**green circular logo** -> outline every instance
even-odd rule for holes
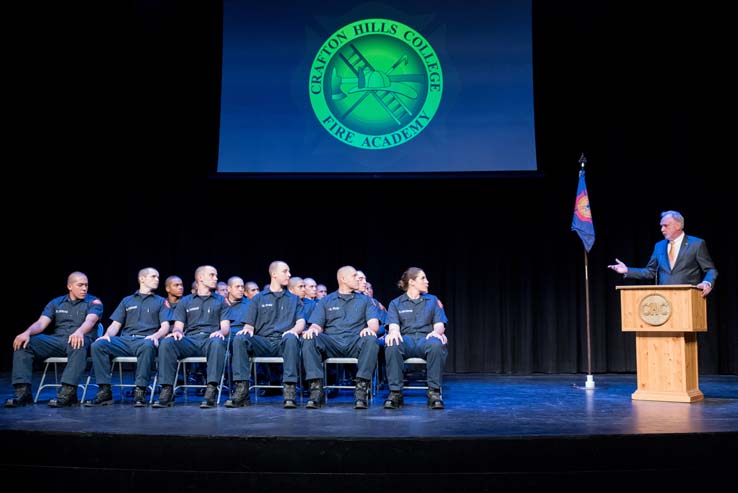
[[[425,129],[438,110],[443,90],[443,78],[440,62],[430,43],[417,31],[399,22],[385,19],[367,19],[354,22],[338,30],[327,39],[318,51],[311,67],[309,90],[312,108],[323,128],[343,143],[360,148],[376,150],[398,146],[409,141]]]

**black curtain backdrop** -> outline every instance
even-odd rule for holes
[[[616,257],[633,266],[644,266],[659,238],[659,212],[673,208],[685,214],[686,233],[705,238],[720,274],[708,304],[709,331],[698,336],[701,373],[738,374],[738,302],[735,213],[738,200],[727,171],[697,157],[693,143],[694,87],[688,82],[695,35],[686,28],[693,13],[633,3],[575,1],[534,3],[534,61],[537,150],[541,172],[537,177],[389,180],[229,180],[212,178],[217,152],[219,100],[221,6],[216,2],[159,1],[72,10],[64,4],[14,15],[24,34],[17,39],[14,129],[9,134],[12,146],[20,150],[15,177],[4,180],[5,239],[10,269],[0,356],[3,370],[11,369],[13,337],[34,321],[50,298],[65,294],[66,274],[79,269],[90,276],[90,292],[102,298],[108,317],[123,297],[137,288],[136,273],[143,266],[156,266],[164,278],[175,273],[189,283],[198,264],[214,264],[222,281],[235,274],[263,285],[268,281],[267,264],[277,258],[288,262],[294,275],[313,277],[334,290],[336,268],[348,263],[363,270],[375,287],[375,296],[386,305],[401,292],[394,285],[405,268],[419,265],[429,275],[431,292],[441,297],[449,317],[449,372],[482,372],[510,374],[587,372],[585,289],[582,242],[570,229],[581,153],[588,157],[587,181],[597,237],[590,255],[592,372],[635,372],[635,336],[620,332],[619,276],[605,267]]]

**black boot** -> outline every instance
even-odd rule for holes
[[[225,407],[232,408],[241,407],[250,405],[250,398],[249,391],[247,385],[245,381],[235,381],[235,389],[230,399],[225,402]]]
[[[113,404],[113,398],[112,394],[111,385],[107,384],[100,384],[98,392],[93,399],[89,401],[85,401],[84,405],[87,407],[93,407],[104,406],[108,405]]]
[[[390,391],[390,393],[384,404],[384,409],[397,409],[403,406],[404,402],[403,396],[401,391]]]
[[[284,402],[283,407],[287,409],[293,409],[297,407],[296,402],[296,383],[284,383],[283,396],[283,400]]]
[[[173,406],[174,404],[173,385],[162,385],[159,398],[152,406],[154,408],[164,408]]]
[[[311,409],[315,409],[320,408],[325,401],[325,395],[323,391],[323,380],[319,378],[310,380],[310,394],[308,400],[306,404],[306,408]]]
[[[59,391],[56,399],[53,399],[48,402],[49,407],[67,407],[78,404],[77,390],[77,386],[67,384],[63,384]]]
[[[216,406],[216,398],[218,391],[218,386],[214,383],[210,382],[207,385],[202,403],[201,402],[200,408],[211,408]]]
[[[136,386],[134,392],[134,407],[146,407],[146,388],[141,386]]]
[[[368,409],[367,398],[369,385],[370,381],[360,378],[356,378],[356,386],[354,392],[354,409]]]
[[[440,389],[429,389],[427,394],[428,400],[428,407],[432,409],[444,409],[444,403],[441,396]]]
[[[7,399],[4,407],[18,407],[33,403],[33,399],[31,391],[31,384],[14,384],[15,389],[13,398]]]

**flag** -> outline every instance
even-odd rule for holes
[[[579,179],[575,204],[571,230],[577,232],[582,241],[587,252],[591,250],[593,244],[595,239],[595,235],[589,200],[585,180],[585,172],[582,168],[579,173]]]

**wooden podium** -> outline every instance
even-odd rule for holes
[[[696,332],[707,332],[706,301],[700,289],[691,285],[653,285],[649,286],[616,286],[621,293],[621,320],[623,332],[636,332],[637,374],[638,389],[632,394],[632,399],[681,402],[695,402],[705,398],[698,385],[698,352]]]

